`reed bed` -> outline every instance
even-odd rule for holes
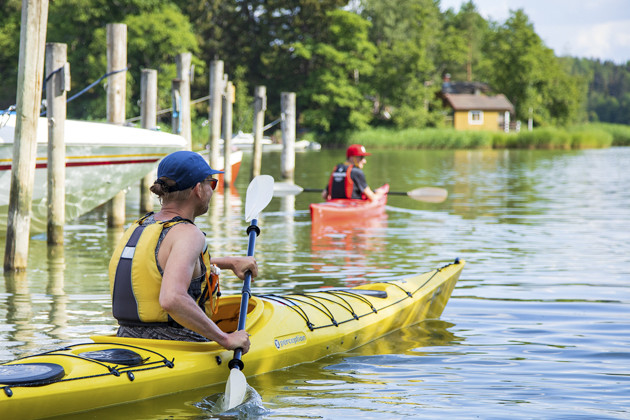
[[[475,132],[471,131],[458,131],[451,129],[417,129],[393,130],[382,128],[367,130],[353,133],[349,136],[348,144],[358,143],[368,147],[407,148],[420,149],[469,149],[492,148],[492,132],[479,131]]]
[[[491,148],[500,149],[506,148],[525,149],[563,149],[604,148],[613,145],[630,145],[630,127],[625,126],[604,128],[597,124],[589,124],[569,129],[564,129],[548,127],[514,133],[479,131],[457,131],[453,129],[417,129],[395,130],[379,128],[352,133],[347,139],[347,144],[357,143],[372,148],[441,149],[487,149]],[[615,135],[613,131],[620,134]]]
[[[630,126],[621,124],[603,123],[593,123],[588,125],[611,134],[613,138],[612,146],[630,146]]]

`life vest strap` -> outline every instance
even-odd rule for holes
[[[113,302],[112,310],[114,317],[118,319],[124,319],[141,322],[138,312],[138,303],[133,293],[132,280],[132,263],[135,252],[136,246],[146,226],[138,225],[131,235],[122,253],[116,269],[116,273],[113,294]]]

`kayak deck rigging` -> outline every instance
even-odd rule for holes
[[[297,313],[305,322],[310,331],[339,325],[359,319],[377,313],[382,310],[395,305],[408,298],[411,298],[428,283],[432,280],[435,275],[451,264],[449,264],[441,268],[434,270],[434,273],[421,285],[416,290],[412,292],[405,289],[399,284],[392,282],[378,282],[370,283],[371,286],[379,284],[396,286],[408,296],[392,302],[380,308],[375,308],[370,300],[361,295],[362,289],[346,290],[336,290],[332,291],[326,290],[308,293],[298,293],[286,295],[277,295],[273,294],[257,295],[259,298],[273,301],[285,305]],[[327,316],[331,322],[330,324],[317,326],[312,323],[303,305],[313,308]],[[340,321],[335,318],[331,310],[327,307],[325,302],[337,305],[348,311],[351,317]],[[369,312],[358,315],[350,302],[346,298],[354,298],[360,303],[364,304],[370,308]],[[387,298],[387,292],[381,292],[385,295],[375,295],[370,293],[371,296],[378,297],[382,299]],[[321,296],[321,294],[327,294],[340,300],[335,300],[327,297]]]
[[[84,357],[80,355],[69,353],[61,353],[84,347],[91,348],[95,345],[92,343],[83,343],[81,344],[71,345],[58,349],[16,359],[12,362],[17,362],[24,359],[32,360],[42,356],[47,358],[47,364],[58,366],[50,363],[50,357],[64,357],[78,359],[88,364],[92,364],[99,365],[104,368],[106,372],[82,376],[60,379],[56,378],[36,380],[11,383],[2,387],[7,396],[12,396],[11,388],[20,387],[29,387],[47,385],[60,382],[65,382],[99,377],[111,375],[118,377],[122,374],[126,374],[131,382],[135,379],[134,372],[144,371],[166,367],[170,368],[174,368],[174,360],[169,360],[158,352],[147,348],[117,343],[99,343],[104,346],[110,345],[120,347],[131,348],[144,351],[155,355],[161,360],[149,362],[149,357],[142,359],[140,364],[121,366],[122,362],[110,363],[104,363],[94,358]],[[14,382],[9,379],[12,367],[20,368],[27,365],[19,364],[3,365],[0,365],[0,376],[3,383]]]

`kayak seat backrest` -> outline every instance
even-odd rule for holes
[[[220,297],[217,313],[213,314],[211,318],[223,332],[232,332],[237,330],[240,311],[241,299],[240,295]],[[257,296],[251,296],[248,302],[248,310],[246,324],[246,328],[251,328],[258,320],[264,311],[265,307],[264,303]]]
[[[109,349],[79,353],[79,356],[105,363],[121,365],[134,366],[141,365],[144,361],[141,356],[137,353],[128,349],[113,348]]]
[[[49,363],[22,363],[18,364],[14,364],[0,365],[0,385],[11,385],[26,384],[30,385],[43,384],[55,381],[64,377],[65,373],[63,367],[57,364]]]

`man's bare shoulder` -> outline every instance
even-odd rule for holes
[[[189,223],[178,223],[171,228],[165,238],[171,245],[184,245],[188,247],[202,248],[205,244],[205,236],[197,226]]]

